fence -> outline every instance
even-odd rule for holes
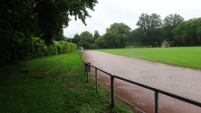
[[[95,70],[95,74],[96,88],[96,92],[98,92],[98,76],[97,71],[100,71],[104,73],[109,76],[110,76],[111,98],[111,107],[114,108],[115,104],[115,90],[114,79],[118,79],[129,83],[137,85],[150,90],[154,91],[155,95],[155,113],[159,113],[159,93],[163,94],[170,97],[183,101],[194,105],[200,107],[201,107],[201,102],[200,102],[186,98],[172,93],[168,92],[155,88],[149,86],[136,82],[130,80],[114,75],[111,74],[103,70],[92,65],[91,64],[91,63],[83,61],[84,66],[85,66],[84,70],[86,71],[87,78],[87,82],[89,82],[89,75],[90,69],[92,66]]]

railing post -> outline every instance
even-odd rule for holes
[[[159,113],[159,96],[157,91],[155,91],[155,113]]]
[[[86,65],[87,78],[87,82],[89,82],[89,78],[90,68],[90,64],[92,63],[87,62]]]
[[[84,61],[83,62],[84,75],[86,74],[86,65]]]
[[[96,85],[96,94],[98,91],[98,77],[97,72],[97,68],[95,68],[95,73]]]
[[[111,77],[111,107],[114,108],[115,104],[115,89],[114,86],[115,88],[114,84],[115,86],[114,81],[114,76],[113,75],[109,76]]]
[[[87,82],[89,82],[89,73],[87,68]],[[88,69],[88,64],[87,67]]]

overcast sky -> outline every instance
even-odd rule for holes
[[[96,30],[98,30],[99,34],[103,35],[105,32],[106,28],[109,28],[111,24],[115,23],[115,22],[119,23],[122,22],[129,26],[133,29],[137,28],[136,24],[138,20],[140,15],[143,13],[149,14],[155,13],[160,15],[162,20],[167,16],[170,14],[178,14],[182,16],[186,20],[193,18],[196,18],[201,17],[201,0],[98,0],[99,3],[95,6],[95,11],[89,11],[89,13],[92,17],[91,18],[87,18],[86,21],[87,26],[84,25],[80,20],[76,21],[73,19],[69,22],[69,26],[68,27],[64,29],[64,35],[68,37],[72,37],[77,33],[79,34],[84,31],[88,31],[92,33]]]

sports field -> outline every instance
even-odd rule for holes
[[[101,49],[97,51],[100,51],[110,53],[123,56],[133,57],[143,59],[160,62],[176,65],[188,67],[197,68],[201,69],[201,47],[173,47],[169,48],[133,48],[115,49]]]

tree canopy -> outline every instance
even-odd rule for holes
[[[123,23],[114,23],[109,26],[109,28],[106,28],[106,33],[101,36],[97,31],[94,32],[93,41],[91,41],[88,47],[92,49],[95,48],[120,48],[128,46],[147,46],[151,47],[155,46],[155,47],[159,45],[165,40],[169,42],[170,46],[196,46],[201,45],[201,22],[200,18],[195,19],[191,19],[187,21],[185,21],[183,17],[178,14],[172,14],[168,15],[162,20],[159,14],[153,13],[150,15],[144,13],[139,16],[139,19],[136,24],[138,28],[131,30],[131,28],[127,25]]]
[[[181,22],[173,31],[175,40],[177,45],[188,46],[197,45],[195,46],[201,45],[201,18],[196,18],[198,19],[193,19],[186,21]]]
[[[85,18],[90,16],[88,13],[87,8],[93,10],[93,8],[97,2],[96,0],[70,0],[72,1],[66,0],[61,0],[57,1],[53,0],[38,0],[36,3],[35,11],[38,15],[38,19],[39,25],[43,34],[41,37],[48,43],[51,43],[52,39],[57,36],[59,32],[63,27],[67,27],[70,20],[70,16],[74,16],[76,20],[80,18],[85,25]]]
[[[63,35],[63,28],[68,26],[72,16],[76,19],[80,19],[85,25],[85,18],[90,16],[87,10],[88,9],[94,10],[94,6],[97,4],[97,0],[23,0],[25,1],[17,0],[8,0],[4,1],[0,1],[0,17],[1,15],[0,24],[0,31],[1,37],[0,41],[1,53],[3,53],[1,56],[3,62],[10,62],[11,60],[16,61],[20,55],[25,55],[21,53],[27,51],[18,48],[27,48],[28,40],[33,36],[39,37],[44,40],[46,45],[52,44],[54,39],[58,40],[62,40],[61,35]]]
[[[127,25],[123,23],[115,23],[111,25],[109,29],[108,27],[106,30],[106,32],[104,36],[106,42],[108,46],[113,48],[117,47],[117,48],[121,47],[125,47],[126,45],[127,40],[126,42],[126,40],[128,35],[130,32],[131,28]]]
[[[0,22],[1,26],[1,32],[5,31],[4,32],[4,35],[8,37],[9,37],[9,33],[12,31],[19,32],[28,35],[40,36],[41,37],[48,43],[49,42],[57,36],[62,29],[63,27],[67,27],[70,20],[71,20],[70,17],[74,16],[75,19],[81,19],[84,24],[86,24],[85,22],[85,18],[90,16],[87,10],[88,9],[95,10],[93,9],[95,5],[96,3],[97,5],[97,0],[57,0],[59,1],[51,0],[24,0],[23,2],[19,0],[7,0],[5,1],[0,1],[0,12],[1,18]]]
[[[163,32],[164,30],[163,34],[164,32],[164,37],[166,37],[166,40],[173,41],[174,41],[173,36],[174,36],[173,31],[174,27],[175,29],[177,25],[183,21],[184,21],[184,18],[177,14],[171,14],[167,16],[166,16],[164,20],[163,21]]]
[[[158,35],[162,32],[160,32],[160,28],[162,25],[162,21],[160,17],[160,15],[154,13],[150,15],[143,13],[139,18],[139,19],[136,25],[139,27],[138,29],[140,34],[139,34],[141,38],[141,43],[143,43],[148,44],[148,45],[152,43],[160,40],[160,35]]]
[[[80,39],[79,46],[83,46],[84,48],[89,49],[90,48],[90,44],[92,44],[94,40],[93,38],[93,34],[89,33],[91,32],[85,31],[80,34]]]

